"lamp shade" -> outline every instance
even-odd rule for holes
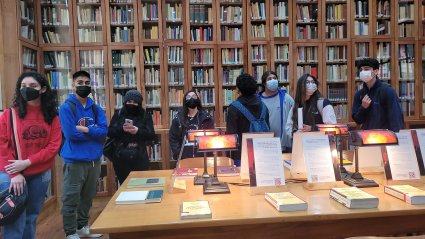
[[[237,150],[238,148],[238,138],[236,134],[231,134],[227,135],[223,135],[203,136],[199,136],[195,137],[195,144],[197,148],[198,152],[205,152],[230,151]]]
[[[333,134],[340,135],[347,135],[348,133],[348,125],[346,124],[317,124],[318,130],[325,133],[326,134],[335,135]]]
[[[393,131],[377,129],[378,130],[365,130],[351,131],[349,132],[350,136],[350,141],[348,142],[352,145],[357,146],[370,146],[393,145],[397,145],[398,143],[398,139],[396,135]]]
[[[187,133],[187,138],[188,142],[192,143],[195,142],[195,137],[200,136],[221,135],[220,134],[220,130],[218,129],[207,129],[203,130],[188,130]]]

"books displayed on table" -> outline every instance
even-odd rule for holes
[[[198,168],[175,168],[173,172],[173,176],[175,177],[182,178],[192,178],[198,175]]]
[[[205,201],[184,201],[181,206],[181,219],[192,219],[207,218],[211,218],[212,216],[211,210],[209,206],[209,202],[204,200]]]
[[[157,203],[161,202],[163,194],[163,190],[151,190],[147,191],[124,191],[119,194],[115,201],[116,204],[140,204]]]
[[[278,193],[265,193],[265,199],[279,211],[295,211],[306,210],[307,208],[307,203],[297,197],[293,194],[289,192],[280,192]]]
[[[155,177],[151,178],[130,178],[128,184],[127,183],[127,188],[136,188],[141,187],[139,188],[158,187],[163,187],[165,184],[165,177]]]
[[[232,176],[239,176],[239,171],[237,167],[233,166],[217,166],[217,176],[221,177]]]
[[[425,204],[425,191],[409,185],[395,185],[389,186],[385,185],[384,188],[384,192],[390,195],[400,199],[406,202],[407,203],[414,205],[421,204]]]
[[[376,197],[365,192],[361,190],[356,187],[348,187],[346,188],[332,188],[330,191],[330,197],[347,207],[350,208],[375,208],[379,205],[379,201],[378,197]]]

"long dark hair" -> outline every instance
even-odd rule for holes
[[[298,79],[297,84],[295,96],[294,102],[295,101],[293,109],[293,129],[297,129],[298,115],[298,111],[297,110],[298,108],[302,108],[306,106],[306,102],[305,98],[306,94],[306,83],[308,78],[310,77],[313,79],[317,86],[319,86],[319,83],[316,77],[308,73],[303,75]],[[309,100],[310,104],[317,105],[317,101],[322,95],[318,89],[310,96]]]
[[[272,71],[267,71],[265,72],[264,72],[261,78],[262,82],[262,88],[260,92],[260,94],[264,92],[266,88],[266,86],[267,78],[271,75],[272,75],[276,76],[277,79],[277,76],[276,72]]]
[[[198,113],[203,110],[202,102],[199,95],[196,91],[192,90],[186,92],[183,97],[183,101],[182,116],[181,114],[182,120],[185,125],[188,124],[189,119],[188,118],[188,114],[189,110],[187,105],[186,104],[186,97],[189,93],[193,92],[194,93],[198,96],[199,101],[199,105],[197,106],[198,112]]]
[[[23,72],[19,77],[16,84],[14,100],[13,101],[13,106],[18,108],[18,112],[19,118],[23,119],[27,113],[27,102],[23,98],[20,91],[22,82],[25,77],[30,77],[36,80],[41,86],[41,88],[45,87],[46,91],[40,95],[41,103],[41,109],[46,123],[51,124],[54,118],[59,114],[57,109],[58,105],[56,97],[52,91],[49,83],[44,76],[37,72]]]

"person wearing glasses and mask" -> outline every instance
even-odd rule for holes
[[[286,126],[287,133],[291,134],[296,131],[303,132],[317,131],[318,129],[316,125],[319,124],[336,124],[337,122],[334,110],[332,105],[328,99],[324,98],[318,89],[318,81],[316,77],[312,75],[308,74],[303,74],[298,80],[296,89],[295,100],[295,104],[291,112],[290,117]],[[303,128],[298,129],[298,108],[302,108],[303,116]]]
[[[103,151],[103,146],[107,133],[107,122],[105,114],[102,108],[94,103],[94,102],[89,96],[91,92],[91,85],[90,74],[85,71],[78,71],[73,74],[73,87],[76,94],[70,94],[65,103],[60,106],[59,116],[62,127],[64,138],[64,142],[60,154],[64,161],[63,171],[64,173],[64,179],[62,191],[62,199],[63,205],[61,210],[63,218],[64,231],[67,239],[77,239],[81,237],[92,236],[98,236],[101,234],[90,234],[88,222],[89,222],[89,211],[92,204],[92,200],[96,194],[97,190],[97,181],[100,176],[101,164],[101,159]]]
[[[286,127],[288,116],[294,105],[294,100],[290,95],[286,93],[286,90],[280,89],[278,85],[277,74],[272,71],[267,71],[262,75],[262,79],[263,91],[259,95],[264,104],[267,106],[269,113],[269,118],[270,128],[272,132],[274,132],[275,137],[280,137],[281,140],[282,152],[291,152],[292,145],[291,136],[286,133]]]
[[[193,146],[187,145],[183,141],[188,130],[193,130],[214,129],[214,119],[210,115],[210,114],[203,109],[199,95],[195,91],[191,90],[186,93],[183,98],[183,107],[181,111],[173,118],[169,133],[169,141],[171,148],[172,152],[172,156],[174,160],[182,159],[186,158],[199,157],[203,156],[203,154],[196,154]],[[182,146],[184,147],[182,153],[181,151]]]
[[[112,161],[113,163],[114,169],[120,184],[122,184],[131,171],[140,171],[149,170],[149,158],[145,142],[154,140],[155,135],[153,123],[151,114],[147,113],[142,107],[142,94],[137,90],[130,90],[124,95],[123,108],[115,112],[111,120],[108,130],[108,137],[114,139],[115,149]]]
[[[404,121],[402,112],[397,94],[393,88],[388,84],[380,80],[378,76],[379,63],[376,59],[370,58],[366,58],[359,61],[357,66],[360,73],[360,79],[363,81],[362,88],[356,92],[353,100],[352,115],[353,120],[358,124],[361,125],[361,129],[388,129],[397,132],[404,127]]]

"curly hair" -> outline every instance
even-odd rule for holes
[[[357,62],[357,67],[359,71],[361,67],[365,66],[369,66],[373,68],[373,70],[375,70],[379,69],[379,64],[378,60],[377,60],[373,58],[364,58],[358,61]]]
[[[256,81],[251,75],[246,73],[242,73],[242,74],[238,76],[236,80],[236,84],[237,88],[238,88],[243,96],[249,96],[255,94],[257,91],[257,83]]]
[[[15,91],[15,95],[13,101],[13,107],[18,107],[18,116],[22,119],[26,116],[27,112],[27,102],[23,98],[20,91],[22,82],[24,78],[29,77],[33,78],[35,80],[40,84],[42,88],[46,86],[46,91],[40,95],[41,103],[41,107],[45,122],[51,124],[53,120],[58,114],[58,105],[56,97],[52,91],[49,83],[44,76],[37,72],[23,72],[18,78],[16,85]]]

